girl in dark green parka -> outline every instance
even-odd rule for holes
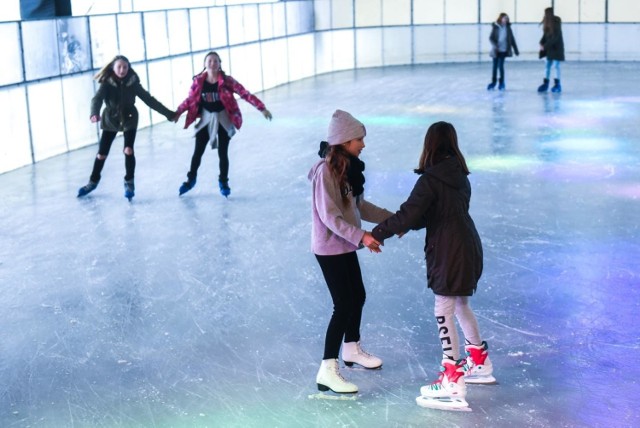
[[[123,132],[124,140],[125,168],[126,172],[124,179],[125,197],[130,200],[134,197],[134,174],[136,162],[133,149],[138,123],[138,112],[135,106],[135,100],[137,96],[151,108],[162,114],[169,120],[173,120],[175,113],[166,107],[152,96],[141,86],[139,77],[131,67],[129,60],[125,56],[117,55],[93,77],[101,84],[91,102],[91,108],[90,119],[92,123],[101,122],[102,135],[99,144],[99,148],[88,184],[80,188],[78,192],[78,197],[85,196],[96,188],[101,178],[101,173],[113,142],[118,132]],[[100,108],[104,102],[105,107],[100,117]]]

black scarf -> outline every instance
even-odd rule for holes
[[[349,155],[349,166],[347,172],[347,180],[349,183],[354,197],[357,197],[363,194],[365,179],[363,172],[365,169],[365,163],[357,157]],[[329,144],[325,141],[321,141],[318,154],[321,158],[325,158]]]
[[[349,166],[347,172],[347,177],[348,181],[352,188],[354,198],[363,194],[364,190],[365,177],[363,173],[365,169],[365,163],[357,157],[353,156],[349,156],[350,161]]]

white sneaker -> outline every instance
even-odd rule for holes
[[[346,343],[343,343],[342,352],[342,358],[345,364],[350,367],[355,363],[356,363],[367,369],[377,369],[381,367],[383,363],[381,359],[368,353],[362,349],[359,342],[350,342]]]
[[[316,378],[317,386],[320,391],[326,391],[330,390],[336,393],[358,393],[358,388],[356,385],[345,380],[340,373],[337,359],[327,359],[322,361],[321,365]]]

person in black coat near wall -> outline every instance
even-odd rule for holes
[[[554,67],[556,72],[556,77],[554,80],[554,85],[550,90],[557,93],[561,92],[561,73],[560,62],[565,61],[565,54],[561,22],[561,18],[554,15],[554,9],[550,7],[545,9],[543,21],[541,23],[543,30],[543,35],[540,41],[540,49],[539,58],[546,57],[546,62],[545,77],[542,84],[538,88],[538,92],[544,92],[548,91],[551,68]]]
[[[477,321],[469,304],[469,298],[476,290],[483,268],[483,252],[480,238],[469,212],[471,190],[466,162],[459,148],[456,130],[449,122],[437,122],[430,126],[425,137],[423,150],[416,171],[419,177],[409,197],[395,214],[374,228],[371,234],[380,242],[395,234],[402,234],[410,230],[427,229],[425,245],[428,287],[435,293],[435,307],[434,311],[443,352],[441,373],[435,382],[421,388],[421,396],[417,398],[418,404],[425,407],[465,407],[466,383],[494,383],[492,363],[488,357],[487,344],[481,337]],[[469,356],[466,360],[460,358],[459,342],[454,316],[457,318],[465,337],[465,349]]]
[[[512,57],[514,52],[519,57],[519,51],[511,28],[511,24],[509,20],[509,16],[505,13],[500,13],[496,21],[492,25],[491,33],[489,38],[492,47],[490,54],[493,60],[492,75],[492,82],[487,86],[487,90],[493,90],[496,86],[498,70],[500,74],[498,90],[505,90],[505,78],[504,65],[506,57]]]

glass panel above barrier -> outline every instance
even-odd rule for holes
[[[160,12],[147,12],[143,13],[144,31],[144,35],[146,50],[146,55],[147,59],[151,59],[165,57],[170,54],[167,23],[167,11],[162,11]]]
[[[189,14],[187,9],[183,9],[179,10],[167,11],[168,40],[169,46],[169,55],[176,55],[191,52],[191,47],[190,34],[191,28],[189,22]]]
[[[106,15],[102,16],[93,16],[89,18],[89,25],[91,37],[91,49],[93,64],[93,68],[100,68],[110,61],[119,52],[118,45],[117,31],[115,31],[117,23],[116,15]]]
[[[41,20],[39,21],[26,21],[22,22],[22,30],[25,74],[26,80],[33,80],[60,75],[60,68],[56,24],[55,20]]]
[[[142,21],[142,15],[139,13],[133,13],[129,14],[117,15],[118,24],[119,52],[127,57],[132,62],[141,61],[146,59],[145,41],[143,36]]]
[[[386,26],[411,25],[411,0],[385,0],[382,5],[382,25]]]
[[[210,49],[209,17],[207,8],[199,8],[189,10],[189,28],[185,28],[181,31],[188,33],[190,36],[191,47],[192,51],[200,51]],[[170,35],[173,31],[172,29]]]
[[[57,34],[60,69],[62,74],[76,73],[82,71],[90,70],[92,68],[91,59],[91,50],[88,23],[88,19],[84,17],[80,18],[66,18],[57,20]]]

